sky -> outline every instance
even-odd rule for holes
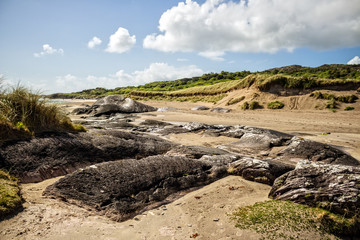
[[[187,77],[200,76],[205,73],[227,71],[232,72],[245,71],[261,71],[272,68],[296,64],[304,66],[316,67],[325,64],[360,64],[360,0],[186,0],[10,0],[0,0],[0,76],[6,85],[20,84],[42,93],[71,92],[100,87],[111,89],[126,86],[136,86],[155,81],[174,80]]]

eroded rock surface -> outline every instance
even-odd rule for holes
[[[359,215],[360,203],[360,168],[356,167],[330,164],[306,161],[300,161],[294,170],[287,173],[276,179],[269,196],[277,200],[288,200],[315,207],[319,206],[335,213],[348,216]]]
[[[45,179],[70,173],[80,167],[90,165],[96,163],[127,158],[141,158],[153,155],[164,154],[175,146],[175,144],[157,137],[149,135],[134,134],[128,132],[112,130],[97,130],[89,133],[49,135],[32,139],[27,141],[20,141],[16,143],[3,146],[0,149],[0,168],[11,170],[13,174],[24,182],[37,182]]]
[[[135,113],[148,112],[157,111],[157,108],[144,104],[122,96],[116,95],[110,95],[98,100],[90,107],[81,108],[73,110],[73,114],[92,114],[93,116],[97,116],[108,115],[118,113]]]
[[[155,156],[151,156],[140,160],[130,159],[97,164],[75,172],[61,179],[53,185],[47,188],[45,195],[56,197],[86,207],[94,209],[118,221],[122,221],[131,217],[137,214],[147,206],[156,202],[164,200],[169,195],[188,188],[200,186],[211,182],[216,179],[206,173],[212,166],[203,162],[183,157]]]

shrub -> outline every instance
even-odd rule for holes
[[[354,107],[348,106],[347,107],[346,106],[344,110],[346,111],[350,111],[356,109]]]
[[[285,106],[284,103],[277,101],[273,101],[275,102],[271,102],[266,106],[270,109],[281,109]]]
[[[331,109],[336,109],[338,104],[337,103],[335,99],[334,98],[330,100],[326,103],[326,108]]]
[[[336,99],[341,102],[348,103],[353,103],[359,98],[355,95],[345,95],[341,96],[338,96]]]
[[[241,107],[242,110],[248,110],[246,109],[253,110],[261,107],[259,103],[257,101],[253,101],[249,103],[248,102],[244,102]]]

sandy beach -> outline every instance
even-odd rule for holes
[[[145,212],[127,221],[118,223],[68,203],[43,197],[42,192],[45,188],[60,178],[49,179],[40,183],[22,185],[22,191],[25,201],[24,210],[13,217],[2,222],[0,228],[1,239],[142,239],[189,239],[195,237],[199,239],[260,239],[261,236],[252,231],[238,229],[229,215],[239,207],[251,205],[257,202],[266,200],[271,187],[266,185],[248,181],[236,176],[229,176],[202,188],[188,193],[173,202]],[[309,139],[334,145],[346,151],[359,160],[360,156],[360,115],[358,111],[348,112],[332,112],[324,110],[305,111],[267,110],[243,111],[235,109],[229,113],[215,113],[208,111],[192,111],[192,107],[200,105],[214,106],[206,103],[150,102],[143,103],[157,107],[175,107],[177,111],[165,112],[154,112],[137,114],[136,124],[148,119],[160,120],[174,123],[199,122],[210,124],[239,125],[246,125],[272,129],[293,134]],[[166,136],[172,141],[186,145],[199,145],[215,147],[226,142],[234,141],[234,139],[225,137],[213,137],[190,133]],[[66,103],[66,110],[70,111],[84,103]],[[317,239],[321,237],[315,233],[309,233],[307,239]],[[74,120],[83,120],[78,116],[70,116]],[[85,103],[91,104],[93,100]]]

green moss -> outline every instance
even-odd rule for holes
[[[273,101],[275,102],[271,102],[266,106],[270,109],[281,109],[285,106],[284,103],[277,101]]]
[[[20,188],[19,188],[17,179],[11,177],[9,173],[0,170],[0,218],[1,218],[15,211],[21,207],[22,205],[22,200],[20,194]]]
[[[306,231],[313,232],[317,232],[321,237],[324,233],[333,234],[337,236],[356,236],[359,232],[359,216],[348,218],[335,214],[319,208],[313,208],[287,201],[281,201],[269,200],[271,201],[260,202],[250,206],[240,208],[232,214],[232,218],[236,223],[236,227],[243,229],[248,229],[253,230],[260,234],[266,239],[292,239],[302,237]]]

